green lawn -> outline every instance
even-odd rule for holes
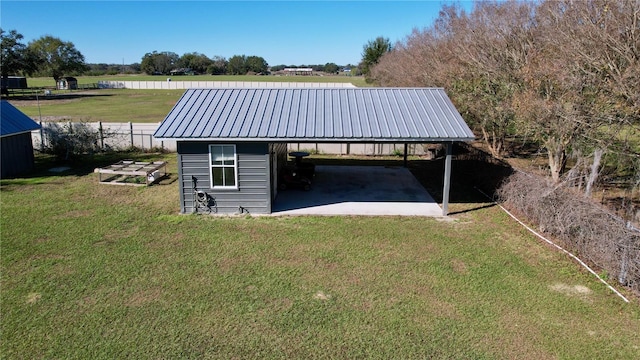
[[[166,116],[178,100],[185,90],[142,90],[120,89],[102,89],[58,94],[53,96],[24,99],[9,98],[10,102],[24,113],[34,119],[43,119],[43,121],[53,121],[64,120],[77,122],[81,121],[96,122],[100,121],[107,122],[145,122],[160,123]]]
[[[67,359],[168,358],[301,358],[398,358],[536,359],[555,358],[586,359],[640,359],[640,309],[636,298],[628,305],[570,260],[538,241],[495,207],[480,203],[456,203],[451,206],[454,221],[409,217],[214,217],[177,214],[179,208],[176,175],[159,185],[146,188],[99,185],[92,169],[121,157],[150,160],[167,159],[175,175],[176,155],[120,155],[78,162],[70,172],[54,175],[43,170],[54,164],[43,162],[39,173],[31,177],[1,181],[0,303],[2,312],[0,354],[8,359],[61,358]]]
[[[28,116],[45,121],[54,121],[123,122],[143,122],[158,123],[163,120],[178,100],[185,90],[162,90],[98,89],[70,91],[62,90],[53,90],[51,96],[44,96],[40,90],[39,96],[32,95],[26,96],[10,96],[9,101]],[[368,86],[362,77],[335,76],[222,76],[199,75],[174,77],[175,81],[253,81],[272,82],[281,81],[304,82],[350,82],[357,86]],[[161,81],[167,78],[155,76],[106,76],[104,77],[78,77],[79,84],[87,84],[96,83],[100,80]],[[52,78],[28,78],[29,87],[42,87],[55,85]]]

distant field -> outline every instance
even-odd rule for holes
[[[62,120],[66,121],[113,122],[161,122],[184,92],[184,90],[166,90],[98,89],[94,90],[80,90],[76,91],[54,90],[51,96],[43,96],[11,97],[10,102],[30,117],[47,121]],[[249,81],[272,82],[330,82],[351,83],[359,87],[368,86],[362,77],[334,76],[224,76],[199,75],[197,76],[176,76],[171,79],[175,81]],[[79,84],[92,84],[101,81],[166,81],[166,76],[130,76],[77,77]],[[55,84],[52,78],[27,78],[29,88],[53,87]]]
[[[359,87],[371,86],[366,83],[363,77],[356,77],[340,75],[332,76],[275,76],[243,75],[196,75],[194,76],[171,76],[172,81],[244,81],[277,82],[320,82],[324,83],[328,82],[351,83]],[[118,76],[86,76],[76,77],[80,84],[91,84],[100,81],[166,81],[168,76],[128,75],[120,75]],[[28,87],[54,87],[55,85],[53,78],[27,78]]]
[[[27,115],[37,120],[54,121],[121,122],[161,122],[184,92],[184,90],[140,90],[118,89],[64,92],[51,96],[40,96],[37,100],[33,98],[17,100],[10,99],[11,103]]]

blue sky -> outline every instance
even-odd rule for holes
[[[270,65],[292,65],[336,63],[340,65],[356,64],[360,61],[363,45],[378,36],[388,37],[392,42],[404,39],[415,28],[423,28],[431,25],[442,5],[451,1],[253,1],[19,1],[1,0],[0,5],[0,25],[4,31],[16,30],[23,35],[25,44],[44,35],[50,35],[73,43],[84,56],[87,63],[129,64],[139,62],[146,53],[154,51],[170,51],[182,55],[188,52],[198,52],[211,57],[217,55],[229,58],[234,55],[254,55],[263,57]],[[470,9],[473,3],[461,1],[463,7]]]

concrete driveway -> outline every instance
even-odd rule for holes
[[[279,191],[272,208],[272,215],[392,215],[442,217],[442,210],[431,196],[411,173],[408,169],[400,167],[366,166],[317,166],[311,190],[307,191],[294,189]]]

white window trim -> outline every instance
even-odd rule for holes
[[[237,149],[235,144],[209,144],[208,148],[209,152],[209,166],[210,184],[210,188],[220,190],[218,189],[231,190],[238,190],[238,166]],[[215,146],[232,146],[234,153],[234,170],[235,182],[234,180],[235,186],[214,186],[213,181],[214,181],[213,176],[213,168],[216,167],[218,168],[231,167],[230,165],[213,165],[212,152],[212,148]]]

